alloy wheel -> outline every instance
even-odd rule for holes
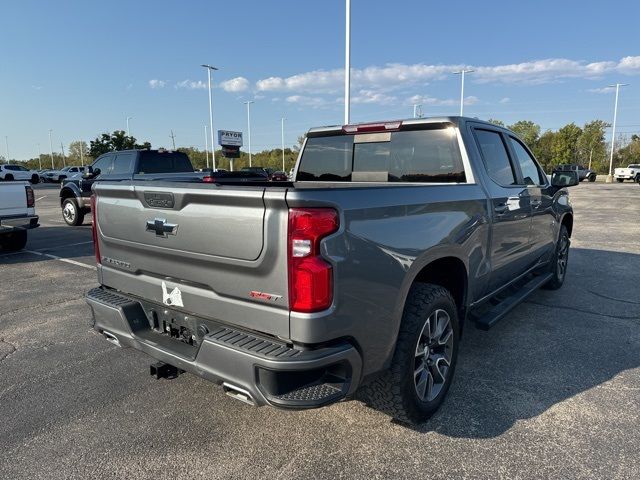
[[[414,368],[414,384],[419,400],[430,402],[437,397],[446,383],[452,360],[453,348],[453,330],[450,316],[444,309],[436,309],[427,319],[419,336],[415,351]]]

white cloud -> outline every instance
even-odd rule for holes
[[[186,79],[175,84],[175,88],[180,89],[180,88],[189,89],[206,89],[208,84],[204,82],[200,80],[196,81],[191,81],[193,80]]]
[[[415,95],[407,99],[405,103],[407,105],[414,105],[419,104],[425,106],[450,106],[459,105],[460,101],[459,99],[441,99],[429,96],[419,95]],[[474,96],[469,96],[464,99],[464,105],[473,105],[479,102],[478,98]]]
[[[293,95],[285,98],[286,103],[292,103],[310,107],[315,108],[327,107],[333,102],[321,97],[316,97],[301,95]]]
[[[607,94],[615,90],[615,87],[610,87],[606,86],[608,87],[596,88],[588,89],[587,91],[591,93]]]
[[[355,104],[367,104],[372,103],[385,105],[389,105],[397,102],[397,98],[394,96],[390,96],[385,94],[381,92],[377,92],[373,90],[359,90],[357,94],[351,97],[351,102]]]
[[[220,85],[225,91],[230,92],[239,92],[247,90],[249,87],[249,81],[245,78],[240,76],[221,82]]]
[[[167,82],[165,80],[153,79],[148,81],[149,85],[152,89],[156,89],[163,88],[165,87]]]
[[[506,97],[502,98],[499,102],[501,104],[505,104],[510,102],[512,100],[508,97]]]

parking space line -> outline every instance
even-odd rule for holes
[[[80,262],[66,258],[61,257],[54,255],[40,252],[31,250],[24,250],[24,252],[46,257],[57,260],[74,265],[93,270],[97,270],[95,266],[84,264]]]
[[[46,196],[45,194],[45,196],[41,196],[41,197],[35,199],[35,202],[37,202],[42,199],[47,197]]]
[[[58,249],[69,247],[82,245],[89,244],[93,244],[93,241],[83,241],[85,242],[81,242],[69,244],[64,244],[64,245],[48,247],[49,250],[53,250]]]

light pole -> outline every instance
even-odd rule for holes
[[[9,147],[8,142],[8,136],[5,136],[5,142],[7,157],[7,163],[11,162],[10,161]]]
[[[133,117],[126,117],[127,135],[129,138],[130,136],[130,127],[129,120],[133,119]]]
[[[452,73],[461,75],[461,87],[460,108],[460,116],[463,116],[464,100],[464,84],[465,74],[468,73],[474,72],[474,70],[470,69],[465,69],[463,68],[462,70]]]
[[[61,141],[61,148],[63,164],[63,167],[66,167],[66,163],[64,149],[63,143]]]
[[[250,110],[250,105],[255,102],[253,101],[245,101],[247,102],[242,102],[247,105],[247,113],[248,135],[249,165],[251,168],[252,164],[252,158],[251,137],[251,131]]]
[[[83,153],[84,147],[84,143],[81,139],[79,142],[80,155],[81,159],[81,166],[84,167]]]
[[[613,182],[612,170],[613,158],[615,142],[615,136],[617,116],[617,112],[619,92],[619,87],[630,85],[617,83],[616,84],[607,86],[610,87],[615,87],[616,91],[615,97],[614,112],[614,117],[613,121],[611,143],[610,162],[609,173],[606,179],[607,184]]]
[[[208,147],[208,141],[207,130],[207,126],[205,123],[204,127],[205,141],[205,148],[206,162],[207,168],[209,164]]]
[[[51,164],[52,170],[55,170],[53,153],[52,148],[52,129],[49,129],[49,138],[50,150],[50,154]]]
[[[351,27],[350,14],[350,0],[346,0],[345,5],[346,9],[345,24],[345,80],[344,103],[344,124],[347,125],[350,123],[350,31]]]
[[[42,170],[41,153],[40,143],[37,143],[38,149],[38,156],[39,166],[39,170]]]
[[[283,116],[281,119],[281,136],[282,156],[282,171],[286,173],[285,166],[285,162],[284,141],[284,123],[286,119]]]
[[[201,66],[207,69],[208,77],[208,87],[209,109],[210,130],[210,134],[212,153],[212,161],[213,171],[216,170],[214,138],[213,115],[212,93],[211,80],[211,72],[219,69],[215,67],[207,64],[202,64]],[[207,168],[209,168],[209,164],[207,159]]]

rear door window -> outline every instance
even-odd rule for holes
[[[504,186],[517,185],[515,172],[509,158],[505,144],[500,133],[496,131],[480,129],[475,129],[475,133],[477,141],[487,173],[498,184]]]
[[[113,165],[112,174],[115,175],[131,174],[133,167],[133,162],[135,159],[136,154],[132,152],[127,152],[125,153],[117,153]]]
[[[187,155],[181,152],[155,151],[141,151],[138,168],[138,173],[142,174],[165,173],[193,172],[193,167]]]

